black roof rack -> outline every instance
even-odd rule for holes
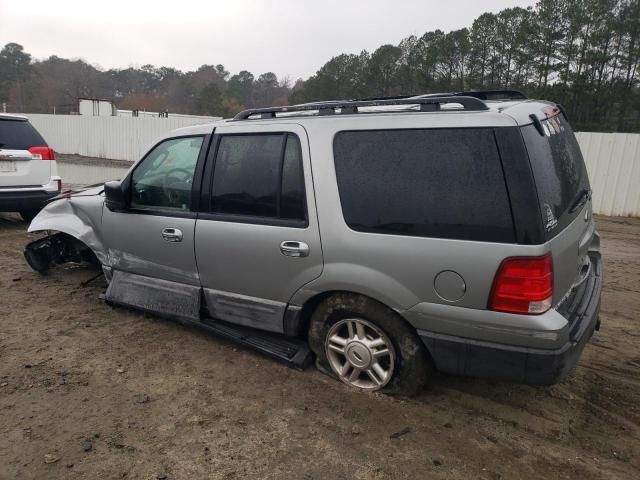
[[[248,119],[253,116],[260,115],[260,118],[276,118],[276,114],[281,113],[312,111],[318,111],[318,115],[332,115],[339,113],[335,111],[340,108],[340,114],[356,114],[360,107],[370,107],[400,105],[420,105],[420,112],[430,112],[439,111],[442,104],[460,104],[467,111],[483,111],[488,110],[487,105],[481,100],[475,97],[459,95],[448,95],[444,96],[417,98],[408,98],[361,100],[331,101],[280,107],[273,107],[250,109],[238,113],[233,119],[235,121]]]
[[[484,101],[489,100],[507,99],[516,100],[524,100],[529,98],[523,93],[516,90],[478,90],[476,91],[468,91],[432,93],[412,96],[412,98],[427,98],[443,96],[464,96],[476,98]]]
[[[467,96],[477,98],[483,100],[512,99],[513,100],[525,100],[529,98],[523,93],[517,90],[480,90],[478,91],[466,91],[453,93],[452,95],[457,96]]]

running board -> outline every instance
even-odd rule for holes
[[[286,337],[283,335],[271,333],[251,328],[231,324],[209,318],[206,318],[196,324],[207,331],[231,341],[258,351],[268,356],[284,362],[290,366],[300,369],[304,369],[313,363],[313,355],[307,343],[300,339]]]

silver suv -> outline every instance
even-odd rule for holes
[[[24,255],[34,270],[44,271],[52,264],[96,256],[109,283],[105,301],[171,317],[192,323],[302,368],[315,357],[318,368],[359,389],[409,394],[419,390],[434,371],[548,385],[564,378],[575,365],[584,346],[599,325],[598,316],[602,281],[599,239],[591,214],[591,191],[581,152],[561,106],[526,99],[516,91],[498,92],[470,92],[403,98],[332,102],[248,110],[229,120],[177,130],[153,146],[122,180],[53,201],[35,219],[28,230],[58,232],[29,244]]]
[[[35,216],[46,201],[59,194],[61,190],[62,181],[57,172],[55,153],[31,124],[26,117],[16,115],[0,113],[0,212],[19,212],[23,219],[29,221]]]

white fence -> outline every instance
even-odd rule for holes
[[[53,149],[60,153],[112,159],[133,161],[139,159],[155,140],[173,129],[193,125],[211,122],[219,119],[219,117],[194,117],[180,116],[164,118],[157,118],[145,116],[137,117],[29,114],[28,114],[26,116],[47,141]]]
[[[593,208],[595,213],[613,216],[640,216],[640,134],[579,132],[577,136],[586,163],[593,192]]]
[[[112,180],[118,180],[124,177],[130,166],[117,166],[100,164],[103,162],[95,161],[93,165],[88,162],[78,163],[73,162],[57,161],[58,174],[61,176],[65,185],[90,185],[97,184]]]

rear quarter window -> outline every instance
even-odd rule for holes
[[[589,191],[590,187],[586,169],[579,145],[569,123],[560,115],[542,122],[545,135],[541,135],[532,124],[521,128],[533,172],[547,239],[553,237],[576,218],[582,209],[578,208],[572,211],[573,206],[585,190]]]
[[[334,140],[334,155],[337,179],[344,219],[351,229],[366,232],[510,243],[515,242],[514,228],[500,158],[492,129],[482,128],[457,129],[379,130],[338,132]]]
[[[26,150],[34,146],[47,146],[45,141],[28,121],[18,120],[12,120],[0,119],[0,148],[16,150]]]

